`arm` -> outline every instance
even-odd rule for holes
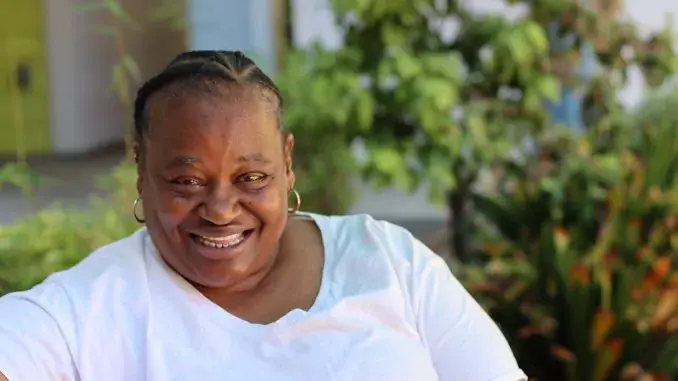
[[[453,275],[445,262],[422,243],[413,238],[413,302],[417,319],[418,329],[431,354],[433,362],[441,381],[463,380],[468,381],[527,381],[525,374],[520,370],[509,346],[500,329]]]
[[[36,380],[71,381],[76,379],[72,358],[64,336],[63,326],[59,324],[56,315],[62,315],[70,312],[70,304],[62,288],[55,284],[42,284],[26,292],[6,295],[0,299],[0,381],[25,381]]]

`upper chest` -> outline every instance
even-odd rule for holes
[[[116,321],[102,317],[82,323],[83,332],[91,332],[82,336],[74,356],[82,381],[109,381],[101,375],[110,375],[110,380],[135,379],[171,381],[188,379],[211,380],[280,380],[301,381],[310,380],[345,381],[360,379],[379,381],[429,381],[437,380],[428,352],[421,340],[414,324],[402,311],[401,304],[393,300],[398,295],[386,290],[377,293],[343,298],[331,307],[313,314],[297,310],[271,325],[250,324],[216,309],[195,309],[188,305],[178,306],[166,299],[154,299],[145,311],[130,310],[127,317],[118,316]]]
[[[362,311],[352,315],[339,311],[332,314],[325,314],[309,317],[300,312],[273,325],[258,327],[252,330],[241,330],[232,327],[221,329],[211,327],[202,331],[202,335],[179,333],[167,326],[158,329],[147,343],[144,367],[149,380],[179,380],[190,374],[190,379],[211,380],[279,380],[302,381],[309,380],[344,381],[363,379],[378,381],[432,381],[437,380],[428,352],[416,332],[403,321],[398,324],[393,321],[385,322]]]

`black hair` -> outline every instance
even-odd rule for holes
[[[212,86],[224,83],[259,86],[263,91],[272,93],[279,116],[279,125],[283,124],[281,118],[283,98],[277,86],[253,61],[240,51],[227,51],[202,50],[184,52],[175,57],[164,70],[144,83],[138,91],[134,105],[134,122],[136,139],[141,142],[148,129],[148,116],[147,103],[151,96],[173,85],[178,84],[192,86],[192,85],[203,86],[204,91],[209,92]]]

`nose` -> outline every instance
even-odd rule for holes
[[[241,209],[237,192],[226,185],[217,185],[209,192],[208,196],[200,206],[198,210],[199,216],[205,220],[215,225],[226,225],[233,221],[241,211]]]

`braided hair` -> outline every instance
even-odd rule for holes
[[[278,125],[282,124],[281,117],[283,100],[280,91],[273,81],[249,58],[239,51],[224,51],[202,50],[184,52],[179,55],[161,72],[147,81],[138,91],[134,106],[134,116],[135,136],[138,142],[142,142],[145,135],[148,131],[148,101],[150,97],[174,85],[202,87],[206,92],[210,92],[212,87],[225,84],[250,85],[258,86],[267,95],[273,94],[273,100],[278,113]]]

